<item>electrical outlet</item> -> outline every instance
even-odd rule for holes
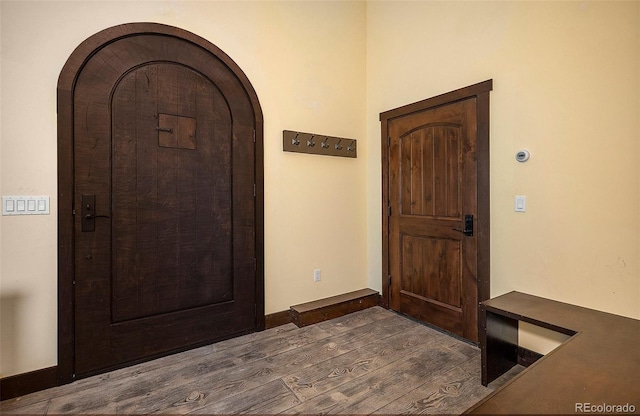
[[[321,281],[321,269],[315,269],[314,272],[314,282],[318,282]]]

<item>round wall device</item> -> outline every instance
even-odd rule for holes
[[[525,162],[530,158],[530,154],[528,150],[521,150],[517,152],[515,157],[518,162]]]

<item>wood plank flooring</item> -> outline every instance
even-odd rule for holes
[[[233,339],[104,374],[76,381],[71,384],[0,402],[0,414],[319,414],[460,414],[522,369],[518,367],[486,388],[480,384],[480,352],[476,347],[379,307],[375,307],[300,329],[291,324]]]

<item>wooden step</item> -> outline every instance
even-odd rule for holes
[[[368,288],[297,305],[291,306],[291,321],[299,327],[302,327],[335,318],[378,305],[380,300],[380,296],[378,292]]]

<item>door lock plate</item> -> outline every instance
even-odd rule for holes
[[[95,195],[82,195],[81,198],[81,232],[95,232]]]

